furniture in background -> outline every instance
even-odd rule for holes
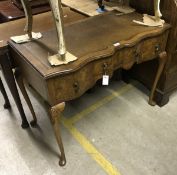
[[[167,63],[163,72],[160,80],[158,84],[158,88],[156,90],[155,96],[155,100],[159,106],[162,106],[168,103],[170,94],[175,90],[177,89],[177,0],[161,0],[161,9],[163,17],[167,23],[171,24],[171,28],[168,39],[166,51],[168,56]],[[140,65],[136,65],[128,72],[128,76],[136,79],[140,81],[147,87],[151,89],[153,83],[154,75],[157,69],[158,64],[157,60],[153,60]],[[130,0],[130,5],[138,11],[138,12],[143,13],[153,14],[153,1],[145,0]]]
[[[30,6],[33,8],[39,7],[40,5],[40,7],[46,5],[48,5],[48,0],[29,0]],[[21,0],[11,0],[13,4],[14,3],[18,8],[22,9],[23,8],[21,2]]]
[[[23,77],[41,96],[47,103],[47,106],[50,113],[50,117],[60,151],[61,154],[59,164],[62,166],[66,164],[64,149],[59,129],[59,117],[63,110],[66,102],[79,97],[89,89],[94,86],[95,83],[105,75],[112,76],[114,71],[119,68],[130,69],[133,65],[135,63],[139,64],[146,61],[158,58],[159,62],[153,85],[149,99],[149,104],[155,105],[154,98],[154,93],[161,73],[165,65],[167,56],[165,50],[170,26],[166,23],[163,28],[155,27],[147,27],[138,25],[133,23],[132,20],[140,20],[143,15],[136,13],[118,16],[116,11],[111,12],[89,18],[73,24],[65,26],[65,39],[68,51],[79,59],[68,64],[54,67],[49,64],[48,59],[48,54],[57,54],[57,42],[56,31],[54,30],[42,33],[43,37],[41,39],[22,44],[16,44],[10,40],[9,45],[9,51],[11,58],[16,66],[19,68],[17,80],[23,92],[25,89],[22,81]]]
[[[16,85],[14,77],[12,70],[11,64],[9,58],[7,51],[7,47],[4,45],[0,44],[0,63],[2,70],[3,73],[8,86],[14,99],[18,109],[19,110],[22,121],[22,125],[21,123],[22,128],[27,128],[29,125],[26,118],[21,102]],[[5,100],[5,102],[4,107],[6,108],[10,107],[10,104],[6,93],[2,83],[1,86],[1,92],[3,93]]]
[[[0,1],[0,23],[1,23],[14,20],[21,18],[23,18],[25,15],[23,9],[21,7],[21,2],[17,0],[8,0],[4,1]],[[42,0],[43,3],[40,5],[39,6],[39,1],[41,4],[41,0],[34,0],[36,1],[31,1],[33,2],[32,7],[32,12],[33,14],[37,14],[49,11],[50,10],[50,6],[46,2],[45,0]]]
[[[0,76],[0,90],[4,98],[5,104],[4,102],[4,107],[5,109],[9,109],[11,107],[10,104],[7,94],[2,81]]]

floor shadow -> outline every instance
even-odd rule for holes
[[[41,128],[38,126],[37,128],[40,133],[41,133],[43,134],[39,136],[43,136],[41,138],[36,136],[36,134],[34,134],[32,129],[30,128],[27,129],[27,132],[30,138],[36,145],[39,149],[40,151],[41,149],[41,153],[48,152],[49,152],[53,155],[57,157],[59,157],[58,151],[57,153],[49,144],[45,142],[43,138],[44,138],[43,132]]]

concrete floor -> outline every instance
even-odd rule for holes
[[[0,175],[93,175],[107,175],[105,174],[116,175],[177,175],[177,126],[177,92],[172,95],[168,104],[162,108],[157,106],[153,107],[149,106],[147,102],[148,98],[148,91],[140,84],[133,82],[129,86],[122,82],[113,81],[109,87],[96,87],[93,93],[84,95],[80,98],[67,104],[62,121],[61,128],[67,161],[66,167],[58,167],[58,149],[50,122],[41,102],[35,98],[36,95],[31,89],[29,93],[38,119],[39,128],[35,129],[33,128],[25,130],[21,129],[20,124],[21,124],[19,114],[10,93],[9,96],[12,107],[10,111],[3,109],[3,105],[4,101],[1,95],[0,96],[0,166]],[[24,100],[22,100],[29,122],[32,117]]]

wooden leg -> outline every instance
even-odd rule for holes
[[[167,54],[165,51],[159,54],[159,64],[155,79],[153,84],[149,99],[149,104],[153,106],[156,105],[155,101],[152,99],[154,99],[154,95],[157,85],[158,82],[160,78],[162,72],[164,68],[165,64],[167,60]]]
[[[51,107],[50,106],[49,113],[50,111],[50,116],[51,120],[55,135],[60,151],[61,155],[60,153],[59,165],[61,166],[64,166],[66,163],[66,161],[64,149],[61,136],[59,126],[59,119],[60,115],[63,111],[65,106],[65,103],[61,103],[55,106]]]
[[[0,79],[0,89],[4,98],[5,101],[4,108],[7,109],[11,107],[10,104],[8,97],[3,84],[1,78]]]
[[[161,107],[165,105],[169,102],[169,98],[170,94],[168,93],[163,93],[163,94],[158,92],[158,94],[156,91],[156,99],[157,105],[159,105]]]
[[[37,125],[37,119],[32,105],[29,97],[27,93],[24,85],[23,78],[21,74],[19,69],[17,67],[15,70],[15,77],[18,85],[21,91],[28,106],[30,110],[33,117],[33,119],[30,123],[32,127],[38,126]]]
[[[5,54],[0,55],[0,62],[2,69],[3,74],[5,78],[7,84],[9,88],[14,99],[20,114],[22,121],[22,125],[21,123],[22,128],[28,128],[29,126],[28,122],[25,115],[21,102],[18,92],[15,81],[13,72],[12,71],[11,64],[7,53],[3,53]]]

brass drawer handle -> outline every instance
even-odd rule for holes
[[[73,85],[74,91],[77,93],[79,90],[79,83],[77,82],[76,81]]]
[[[108,65],[109,64],[105,63],[103,65],[103,72],[106,76],[107,68],[108,70]]]
[[[160,49],[161,51],[160,46],[158,43],[155,47],[155,53],[160,53]]]

